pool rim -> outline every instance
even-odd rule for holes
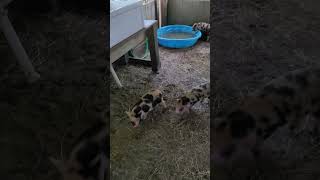
[[[198,40],[202,35],[201,31],[198,30],[194,31],[192,28],[192,26],[184,25],[168,25],[166,26],[160,27],[157,31],[158,36],[157,34],[159,40],[174,41],[189,41]],[[177,27],[190,28],[193,30],[190,32],[196,32],[194,34],[195,36],[191,38],[177,39],[173,39],[161,37],[158,32],[161,30],[164,30],[171,27]],[[180,31],[183,32],[187,32],[185,31]]]

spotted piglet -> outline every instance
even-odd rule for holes
[[[163,99],[163,95],[161,91],[156,89],[157,90],[152,90],[147,93],[144,95],[142,97],[133,107],[131,110],[126,112],[130,120],[130,121],[134,128],[138,127],[138,126],[140,122],[141,121],[146,119],[148,113],[154,109],[158,104],[163,104],[161,105],[165,108],[167,107],[164,100]]]
[[[208,98],[209,100],[210,96],[210,83],[205,83],[193,88],[183,96],[177,99],[176,108],[176,113],[180,114],[181,113],[185,113],[185,112],[189,113],[193,105],[200,101],[204,101],[204,99]]]

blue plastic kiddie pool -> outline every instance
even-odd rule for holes
[[[158,41],[161,46],[172,48],[185,48],[193,46],[201,36],[201,32],[199,31],[193,31],[192,27],[191,26],[183,25],[168,25],[170,26],[165,26],[158,29],[157,31]]]

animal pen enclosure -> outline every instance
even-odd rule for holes
[[[110,154],[111,158],[111,179],[209,179],[209,105],[206,101],[195,104],[192,111],[189,115],[176,113],[176,99],[185,95],[193,88],[204,83],[209,83],[209,62],[210,44],[206,41],[202,41],[198,40],[194,46],[180,49],[175,49],[159,46],[158,51],[161,66],[156,73],[152,72],[150,64],[146,61],[142,60],[130,59],[124,63],[120,63],[127,58],[120,58],[113,63],[114,69],[122,83],[123,87],[119,87],[113,80],[111,83],[111,109],[110,130],[111,150]],[[158,28],[168,25],[168,18],[167,9],[168,1],[158,0],[153,1],[144,1],[141,7],[143,14],[143,19],[158,20]],[[167,105],[167,107],[158,106],[152,107],[153,111],[148,111],[147,104],[143,106],[148,113],[145,119],[137,120],[130,114],[135,113],[134,108],[139,109],[142,96],[147,97],[146,93],[153,89],[157,89],[161,91]],[[129,45],[133,37],[139,37],[133,34],[121,43]],[[190,13],[190,22],[189,26],[198,21],[192,18]],[[158,29],[156,29],[157,39],[159,40]],[[139,118],[143,117],[137,113]],[[140,31],[136,33],[140,35]],[[143,38],[140,42],[144,42]]]

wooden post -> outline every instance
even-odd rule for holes
[[[159,57],[159,50],[157,36],[157,23],[155,23],[146,31],[149,42],[150,49],[150,53],[152,64],[152,71],[156,73],[158,73],[159,68],[160,70],[161,65]]]
[[[156,3],[156,16],[157,16],[156,20],[158,20],[158,24],[159,26],[157,27],[161,27],[167,25],[167,12],[168,0],[157,0],[155,1]]]
[[[158,15],[159,19],[158,20],[159,27],[163,26],[162,25],[162,9],[161,11],[162,7],[162,1],[160,0],[158,0]]]

